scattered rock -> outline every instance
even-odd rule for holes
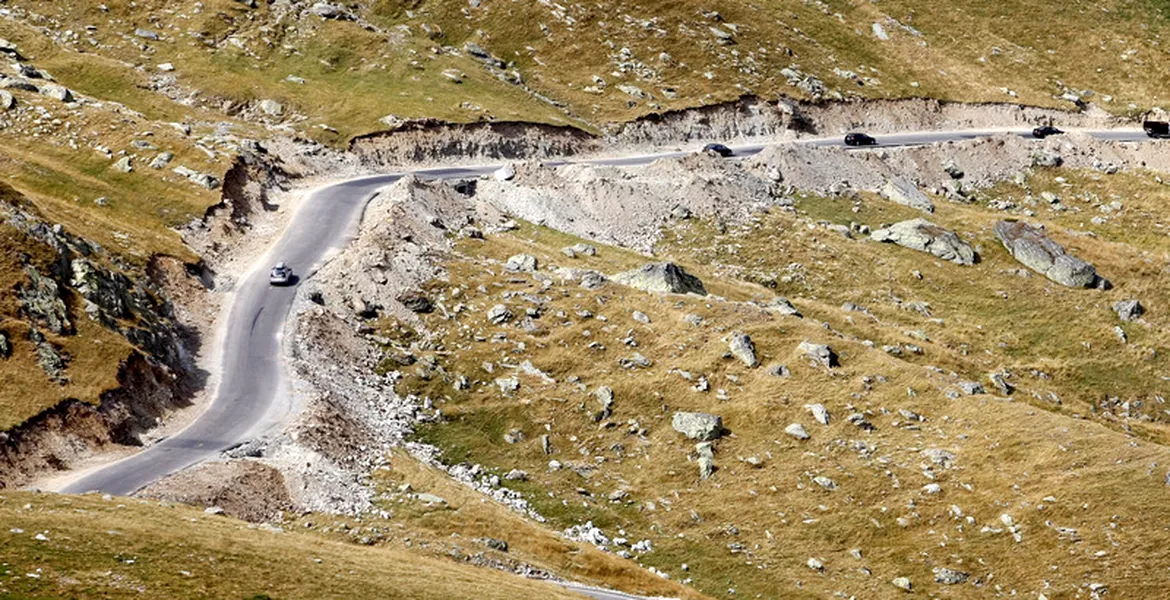
[[[218,506],[212,506],[205,509],[204,512],[205,514],[214,515],[221,515],[225,514],[225,510]]]
[[[425,314],[430,313],[435,309],[432,301],[420,291],[414,290],[408,290],[399,295],[397,299],[403,306],[412,312],[420,314]]]
[[[911,580],[907,577],[902,576],[894,578],[891,582],[894,586],[907,592],[912,591],[912,585]]]
[[[888,242],[916,250],[929,253],[942,259],[961,265],[973,265],[977,258],[975,251],[970,245],[960,239],[956,233],[938,226],[924,219],[914,219],[895,224],[889,227],[876,230],[870,236],[873,241]]]
[[[747,334],[740,332],[735,332],[728,337],[727,341],[731,354],[742,362],[749,368],[754,368],[759,365],[759,361],[756,355],[754,344],[751,339]]]
[[[796,423],[788,425],[785,429],[785,433],[799,440],[808,440],[810,437],[803,425]]]
[[[280,117],[284,112],[284,106],[280,103],[274,100],[266,99],[259,102],[258,107],[263,113],[271,117]]]
[[[927,196],[920,191],[916,185],[901,177],[895,177],[887,180],[879,191],[880,195],[893,202],[930,213],[934,212],[934,206]]]
[[[802,316],[798,309],[786,298],[782,297],[775,297],[767,306],[768,309],[783,315],[801,318]]]
[[[1012,256],[1021,263],[1051,280],[1062,285],[1075,288],[1086,288],[1095,287],[1103,289],[1110,287],[1109,282],[1098,275],[1093,265],[1068,254],[1064,247],[1049,238],[1041,227],[1034,227],[1021,221],[1005,220],[996,223],[993,228],[995,233]]]
[[[6,111],[12,109],[15,105],[15,98],[12,93],[5,90],[0,90],[0,110]]]
[[[1137,298],[1118,302],[1113,305],[1113,309],[1122,321],[1134,321],[1141,317],[1145,311],[1144,307]]]
[[[504,266],[505,270],[516,272],[533,272],[537,270],[538,264],[537,258],[531,255],[522,253],[509,257]]]
[[[721,417],[713,414],[697,412],[679,412],[673,413],[672,424],[673,429],[691,439],[707,441],[719,438],[724,433]]]
[[[830,415],[826,407],[820,403],[813,403],[805,406],[810,412],[816,421],[821,424],[827,426],[830,422]]]
[[[513,319],[514,317],[513,313],[504,304],[496,304],[488,311],[486,316],[491,323],[497,325],[501,325]]]
[[[943,567],[937,567],[933,570],[935,582],[945,585],[958,585],[966,582],[971,577],[969,573],[957,571]]]
[[[810,569],[814,571],[821,572],[824,570],[824,566],[823,562],[818,559],[810,557],[806,562],[806,566]]]
[[[1014,390],[1014,386],[1007,382],[1005,373],[1001,372],[993,372],[988,375],[988,379],[999,392],[1004,395],[1010,395]]]
[[[665,262],[647,264],[639,268],[616,275],[612,277],[615,282],[644,291],[655,293],[697,294],[704,297],[707,293],[701,281],[674,263]]]
[[[446,505],[447,501],[442,497],[429,493],[417,493],[412,496],[417,500],[425,504],[432,505]]]
[[[498,181],[511,181],[515,176],[515,169],[510,165],[505,165],[498,169],[493,173],[493,177]]]
[[[647,324],[651,323],[650,317],[644,313],[640,311],[634,310],[631,316],[635,321],[640,323]]]
[[[562,248],[561,253],[570,258],[576,258],[580,256],[594,256],[598,253],[594,246],[582,243],[579,243],[572,246]]]
[[[817,476],[813,478],[814,483],[815,483],[824,489],[832,491],[838,488],[836,482],[829,478],[824,476]]]
[[[149,164],[150,168],[155,169],[163,169],[169,164],[174,157],[173,153],[164,151],[157,155]]]
[[[812,343],[806,340],[801,342],[797,349],[801,354],[826,367],[831,368],[838,366],[838,356],[828,345]]]
[[[696,445],[696,452],[698,456],[698,461],[701,479],[708,479],[714,474],[714,459],[712,442],[708,441],[703,441]]]
[[[67,88],[58,84],[48,83],[39,85],[39,92],[43,95],[61,102],[70,103],[75,99],[71,91]]]
[[[491,537],[484,537],[477,540],[488,548],[502,552],[508,552],[509,545],[506,541]]]
[[[112,168],[115,170],[124,173],[129,173],[133,171],[132,160],[130,156],[124,156],[113,164]]]

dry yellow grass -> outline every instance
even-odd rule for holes
[[[492,569],[473,567],[398,549],[372,548],[330,540],[312,533],[270,530],[191,508],[121,498],[106,501],[94,496],[75,497],[14,492],[0,496],[0,595],[7,597],[138,598],[146,596],[180,598],[361,598],[448,599],[581,598],[554,585],[526,579]]]

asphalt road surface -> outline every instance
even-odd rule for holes
[[[239,283],[223,339],[222,372],[216,396],[204,413],[188,427],[132,456],[109,465],[70,484],[61,491],[69,494],[96,491],[118,495],[129,495],[151,483],[204,460],[212,458],[274,425],[281,410],[272,411],[276,399],[285,396],[283,366],[280,361],[279,337],[300,282],[312,275],[333,250],[343,247],[355,234],[366,204],[377,190],[403,177],[402,173],[353,179],[318,190],[305,200],[269,256],[287,263],[299,279],[284,288],[269,285],[267,265],[261,265]],[[906,146],[976,138],[1006,132],[1002,130],[909,133],[879,136],[877,148]],[[427,169],[413,172],[421,178],[446,179],[470,178],[492,173],[499,165]],[[656,154],[576,161],[590,164],[620,166],[644,165],[658,159],[683,156],[689,152],[676,151]],[[1144,141],[1149,139],[1139,130],[1087,131],[1096,138],[1120,141]],[[842,137],[785,142],[828,146],[843,146]],[[736,157],[752,156],[768,145],[732,146]],[[1011,132],[1027,136],[1028,132]]]

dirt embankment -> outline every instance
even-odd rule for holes
[[[350,150],[363,164],[373,167],[440,162],[455,160],[463,161],[479,159],[506,160],[533,158],[574,156],[599,150],[601,145],[595,136],[576,128],[537,124],[506,122],[485,122],[465,124],[449,124],[433,120],[409,121],[394,130],[360,136],[351,141]]]

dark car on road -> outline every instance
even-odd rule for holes
[[[1164,139],[1170,138],[1170,122],[1147,120],[1143,122],[1143,129],[1147,136],[1153,138]]]
[[[1050,136],[1055,135],[1063,134],[1063,131],[1053,126],[1042,126],[1032,129],[1032,136],[1039,139],[1043,139]]]
[[[862,133],[854,132],[846,135],[844,141],[845,145],[854,147],[861,146],[872,146],[877,144],[877,140],[869,135]]]
[[[710,143],[703,147],[703,152],[711,152],[725,158],[733,156],[734,152],[728,147],[722,144],[714,143]]]

